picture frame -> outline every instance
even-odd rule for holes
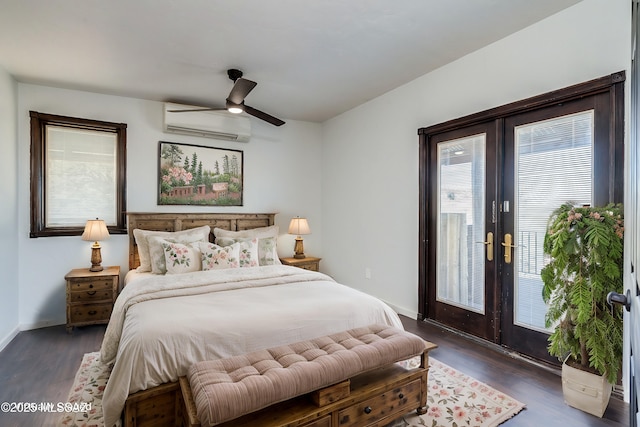
[[[180,143],[160,141],[158,152],[158,205],[191,205],[214,206],[243,206],[243,151],[236,150]]]

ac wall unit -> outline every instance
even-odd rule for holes
[[[164,132],[209,138],[242,142],[249,142],[251,135],[251,124],[249,118],[242,115],[230,113],[224,110],[206,111],[189,111],[173,112],[170,110],[181,110],[198,109],[203,107],[192,106],[172,103],[164,103]]]

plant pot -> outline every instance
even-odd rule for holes
[[[562,368],[562,376],[563,392],[565,403],[573,407],[601,418],[606,410],[612,390],[612,385],[607,381],[605,377],[575,368],[563,363]]]

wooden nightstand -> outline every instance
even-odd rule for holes
[[[66,281],[66,316],[67,320],[66,327],[68,333],[76,326],[108,323],[118,292],[120,269],[119,265],[110,267],[105,267],[103,271],[97,272],[92,272],[87,268],[71,270],[65,277]]]
[[[308,257],[303,258],[292,258],[294,257],[286,258],[280,258],[281,264],[293,266],[313,271],[319,271],[319,263],[322,258],[312,257]]]

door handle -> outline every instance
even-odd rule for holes
[[[493,235],[492,231],[487,233],[486,241],[475,242],[477,243],[481,243],[485,245],[486,245],[486,253],[487,261],[493,261],[494,241]]]
[[[512,236],[509,232],[504,235],[504,242],[501,243],[504,248],[505,248],[504,255],[504,259],[506,264],[510,264],[512,260],[512,248],[516,248],[518,246],[511,243],[513,243]]]
[[[629,312],[631,308],[631,293],[627,288],[625,295],[614,292],[609,292],[606,299],[609,305],[613,305],[613,302],[624,306],[627,312]]]

